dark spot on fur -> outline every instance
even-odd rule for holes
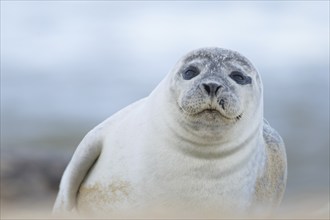
[[[223,108],[221,109],[225,110],[225,105],[224,107],[225,102],[224,99],[222,99],[219,101],[219,105]]]

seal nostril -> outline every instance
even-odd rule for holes
[[[218,86],[215,90],[215,94],[217,94],[219,89],[222,87],[220,86]]]
[[[208,95],[210,95],[211,91],[211,89],[209,85],[207,84],[203,84],[203,86]]]
[[[217,93],[221,87],[221,85],[214,83],[203,83],[202,85],[204,89],[209,96],[213,96],[217,94]]]

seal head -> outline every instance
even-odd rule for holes
[[[259,124],[263,117],[262,108],[262,84],[260,78],[256,69],[249,60],[237,52],[219,48],[204,48],[190,52],[180,60],[175,66],[170,75],[170,85],[171,103],[176,103],[176,107],[181,115],[179,122],[195,134],[218,135],[222,132],[229,133],[234,132],[224,132],[233,129],[237,129],[240,127],[245,127],[247,123],[255,124],[256,122],[247,122],[257,116]]]

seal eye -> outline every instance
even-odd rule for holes
[[[182,75],[183,79],[188,80],[192,79],[193,78],[199,74],[200,73],[199,69],[193,66],[189,67],[188,67]]]
[[[241,85],[250,84],[252,80],[251,79],[250,77],[245,75],[242,73],[238,71],[233,71],[229,76],[237,83]]]

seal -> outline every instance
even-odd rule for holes
[[[263,117],[263,86],[257,70],[249,60],[237,52],[219,48],[203,48],[192,51],[179,60],[172,70],[160,83],[149,96],[132,104],[113,115],[88,133],[77,148],[63,175],[53,212],[68,212],[75,211],[88,214],[124,213],[130,210],[149,210],[155,208],[190,210],[202,210],[248,212],[261,208],[276,207],[281,201],[286,185],[287,167],[284,143],[279,135]]]

